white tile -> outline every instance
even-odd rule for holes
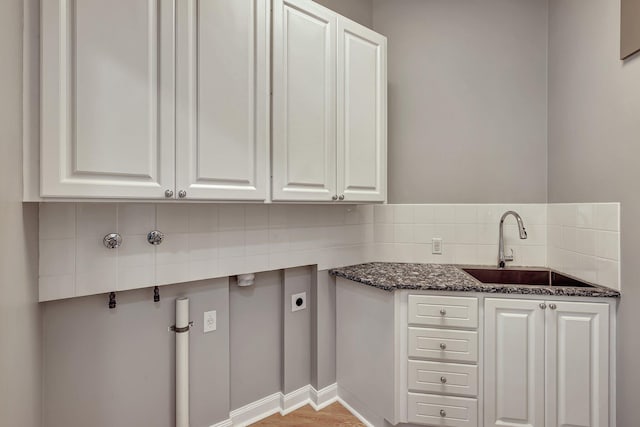
[[[434,227],[434,237],[442,239],[443,243],[447,244],[451,244],[455,242],[455,229],[453,224],[436,224]]]
[[[570,226],[575,227],[577,224],[577,204],[557,204],[558,214],[558,221],[560,225],[566,226]]]
[[[454,208],[454,222],[457,224],[475,224],[477,221],[477,216],[478,210],[476,205],[456,205]]]
[[[158,204],[156,208],[156,226],[158,230],[166,234],[179,233],[187,233],[189,230],[189,205],[175,204]]]
[[[578,228],[576,231],[576,251],[582,254],[591,256],[595,255],[596,247],[596,231],[590,229]]]
[[[251,256],[269,253],[269,230],[246,230],[245,235],[246,255]]]
[[[498,224],[501,216],[505,210],[502,205],[490,204],[481,204],[477,206],[477,222],[483,224]]]
[[[155,264],[155,255],[156,247],[148,243],[145,236],[135,235],[123,235],[123,245],[117,250],[118,266],[118,270],[125,269],[131,267],[151,267],[152,271]]]
[[[361,215],[359,209],[360,208],[356,205],[352,206],[347,206],[345,209],[345,224],[350,225],[360,224],[361,222]]]
[[[155,275],[155,266],[149,266],[151,267],[139,266],[134,266],[123,268],[118,267],[118,281],[116,290],[120,291],[150,286],[154,286],[156,284]]]
[[[576,228],[563,226],[561,230],[562,240],[562,248],[571,251],[576,251],[577,245]]]
[[[617,261],[621,258],[619,256],[620,240],[620,233],[616,232],[602,231],[595,231],[596,236],[595,255],[601,258],[605,258]]]
[[[40,276],[63,276],[61,275],[72,276],[75,274],[75,263],[76,259],[75,246],[75,239],[51,239],[49,240],[41,240],[39,243],[39,272]]]
[[[237,274],[255,273],[269,270],[269,254],[257,254],[255,255],[247,256],[245,257],[243,265],[239,270]]]
[[[245,226],[245,214],[244,205],[220,205],[218,214],[219,216],[219,222],[218,226],[220,231],[224,231],[243,230]]]
[[[433,205],[434,213],[434,223],[439,224],[450,224],[454,223],[455,217],[455,209],[454,205]]]
[[[107,249],[101,242],[96,242],[93,238],[77,239],[76,258],[76,291],[77,295],[88,295],[106,292],[118,290],[118,282],[117,259],[118,249]],[[123,240],[123,244],[127,243]]]
[[[287,226],[287,206],[285,205],[273,204],[269,206],[269,228],[282,228]]]
[[[242,230],[238,230],[234,231],[223,231],[219,232],[219,258],[243,257],[245,254],[245,232]]]
[[[600,258],[596,258],[597,278],[597,284],[616,289],[620,290],[619,275],[619,263],[615,261]]]
[[[547,232],[548,234],[547,226],[541,225],[531,225],[525,227],[527,234],[527,239],[521,240],[520,243],[522,245],[546,245],[547,239]],[[520,235],[516,226],[512,230],[513,235]]]
[[[186,263],[156,265],[156,284],[159,285],[176,284],[186,282],[190,280],[189,269],[189,263],[185,262]]]
[[[75,287],[74,274],[70,275],[48,276],[40,276],[39,281],[39,302],[74,297],[75,295]]]
[[[313,245],[312,239],[312,228],[305,227],[301,228],[291,228],[288,230],[289,240],[289,248],[286,250],[293,251],[300,251],[312,249]],[[336,244],[340,244],[340,242],[336,242]]]
[[[545,246],[519,246],[516,250],[516,263],[513,265],[519,265],[530,266],[543,267],[547,265],[547,260],[546,255],[547,251]]]
[[[488,223],[478,224],[477,228],[478,236],[478,243],[488,245],[493,244],[497,244],[499,237],[499,226],[497,222],[493,223]]]
[[[210,233],[218,230],[218,206],[210,204],[193,204],[189,206],[188,219],[188,231],[191,233]]]
[[[120,203],[118,206],[118,232],[122,235],[145,235],[156,228],[156,205],[148,203]]]
[[[469,264],[474,265],[478,263],[477,258],[477,249],[476,245],[471,245],[457,244],[453,245],[455,249],[454,262],[458,264]]]
[[[74,238],[76,234],[76,204],[72,203],[41,203],[39,207],[39,239],[55,239]]]
[[[270,253],[281,252],[287,252],[289,249],[289,229],[270,229],[269,232],[269,247]]]
[[[345,224],[345,206],[337,205],[327,205],[322,207],[322,210],[319,210],[319,214],[321,215],[320,220],[326,225],[336,226]]]
[[[414,241],[417,243],[427,244],[431,244],[434,233],[434,225],[430,224],[415,224],[414,227]]]
[[[434,224],[434,209],[433,205],[429,205],[423,204],[425,205],[414,205],[414,222],[417,224]]]
[[[202,280],[219,276],[218,259],[208,259],[206,260],[193,260],[189,261],[188,266],[188,276],[190,281],[197,280]]]
[[[579,204],[576,208],[577,213],[576,224],[577,228],[594,228],[595,222],[595,218],[594,205],[590,204]]]
[[[185,268],[188,261],[189,245],[189,234],[185,233],[175,233],[166,235],[162,244],[156,247],[156,267],[164,265],[185,264]]]
[[[432,244],[424,244],[413,244],[413,261],[419,263],[430,263],[434,262],[434,258],[435,256],[432,252]]]
[[[595,224],[595,228],[600,230],[615,231],[620,231],[619,224],[619,204],[615,203],[606,203],[602,204],[595,204],[595,219],[594,217]]]
[[[77,238],[86,239],[91,239],[102,242],[103,237],[108,234],[117,232],[117,205],[110,203],[79,203],[76,210],[77,222]]]
[[[517,206],[516,211],[520,214],[523,219],[525,226],[540,225],[547,225],[547,208],[546,204],[523,204]]]
[[[188,245],[189,261],[213,260],[218,258],[218,233],[211,232],[209,233],[190,233],[188,236]]]
[[[365,224],[372,224],[374,221],[374,206],[372,205],[358,205],[358,211],[360,215],[360,223]]]
[[[267,229],[269,226],[269,206],[265,205],[254,204],[250,204],[245,206],[245,227],[247,230],[260,229]]]
[[[481,244],[476,246],[477,254],[476,253],[478,265],[497,265],[498,251],[498,244]]]
[[[562,247],[562,235],[561,233],[562,227],[558,225],[548,225],[547,228],[547,237],[548,245],[556,247]]]
[[[389,224],[394,222],[394,205],[374,205],[374,223],[382,223]]]
[[[453,243],[464,244],[478,244],[478,230],[476,224],[463,224],[454,224],[454,236]]]
[[[394,205],[394,224],[412,224],[414,221],[414,205]]]
[[[442,254],[434,254],[433,259],[433,263],[446,264],[454,263],[456,258],[456,245],[452,244],[444,244],[443,242],[442,249]]]
[[[394,232],[394,224],[379,223],[374,224],[374,238],[375,242],[384,243],[392,243],[395,241]]]
[[[394,241],[397,243],[413,243],[413,226],[410,224],[394,224]]]

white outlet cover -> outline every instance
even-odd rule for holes
[[[204,312],[203,327],[203,332],[205,333],[215,331],[217,328],[217,316],[216,311],[207,311],[209,312]]]
[[[307,298],[306,297],[306,292],[296,294],[292,294],[291,298],[291,302],[292,312],[294,312],[306,309]],[[298,299],[302,299],[302,303],[301,305],[297,305],[297,303]]]
[[[438,238],[434,237],[433,239],[432,237],[432,254],[442,254],[442,238]]]

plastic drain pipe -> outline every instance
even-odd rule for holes
[[[176,322],[175,326],[176,338],[176,371],[175,375],[176,391],[176,427],[189,427],[189,330],[190,326],[189,321],[189,298],[180,298],[176,300]]]

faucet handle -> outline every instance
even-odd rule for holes
[[[512,247],[510,250],[510,255],[505,255],[504,257],[504,261],[508,262],[512,262],[514,259],[514,251]]]

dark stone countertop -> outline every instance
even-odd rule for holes
[[[328,270],[330,274],[387,291],[393,291],[399,289],[476,292],[491,293],[571,296],[594,297],[620,297],[620,293],[612,289],[596,285],[592,287],[493,284],[482,283],[462,270],[459,266],[447,264],[391,263],[381,262],[361,264]]]

